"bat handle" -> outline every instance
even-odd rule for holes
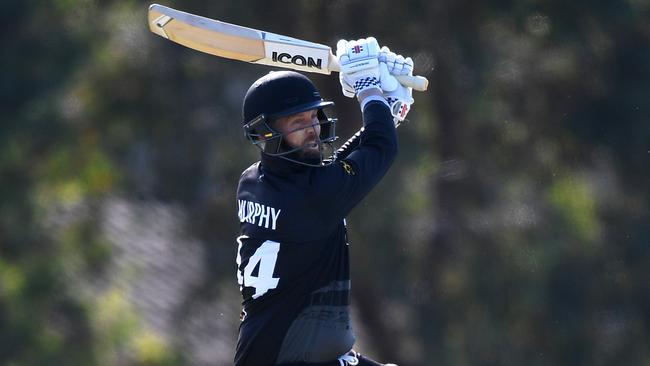
[[[426,91],[428,87],[429,82],[427,78],[422,76],[396,75],[395,77],[403,86],[410,87],[418,91]],[[334,55],[330,55],[329,60],[329,71],[340,71],[340,66],[337,59]]]
[[[420,91],[427,91],[429,81],[426,77],[420,76],[399,75],[394,77],[404,86],[411,87],[415,90]]]

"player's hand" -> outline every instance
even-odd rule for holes
[[[350,41],[342,40],[338,41],[336,55],[340,65],[339,79],[342,87],[342,91],[344,95],[351,98],[363,91],[370,89],[374,89],[381,90],[380,83],[380,77],[378,56],[380,50],[377,41],[373,36],[368,38]]]
[[[405,58],[401,55],[395,54],[397,53],[391,51],[387,46],[383,46],[380,51],[378,56],[379,62],[383,62],[387,65],[389,73],[396,76],[405,75],[412,75],[414,65],[412,59],[409,57]]]
[[[414,63],[410,57],[405,58],[392,52],[386,47],[382,47],[378,58],[380,62],[380,76],[385,97],[390,107],[396,126],[402,123],[409,112],[414,101],[412,97],[412,88],[403,86],[397,81],[393,75],[405,75],[412,76]]]

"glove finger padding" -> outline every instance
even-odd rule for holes
[[[373,36],[368,38],[352,41],[340,40],[337,44],[337,50],[336,55],[340,65],[340,70],[339,79],[342,87],[343,95],[350,97],[364,90],[372,88],[380,89],[380,85],[379,62],[378,63],[379,47],[377,41]]]
[[[381,48],[378,58],[380,62],[386,63],[389,73],[393,75],[412,75],[413,69],[413,60],[409,57],[406,58],[391,51],[388,47],[385,46]]]
[[[411,57],[407,57],[404,62],[403,69],[402,67],[403,74],[400,75],[407,75],[411,76],[413,75],[414,63]]]
[[[393,71],[394,74],[399,75],[403,75],[404,73],[404,67],[405,59],[402,55],[398,55],[395,60],[395,65]]]
[[[394,63],[396,55],[393,51],[392,53],[389,48],[385,46],[383,46],[380,50],[380,52],[378,58],[380,62],[382,62],[386,63],[389,69],[389,72],[394,67]]]

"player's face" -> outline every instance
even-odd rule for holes
[[[275,129],[284,134],[284,141],[292,148],[298,148],[302,147],[301,154],[304,157],[320,157],[320,142],[319,138],[321,129],[316,109],[308,111],[302,112],[285,117],[279,118],[274,125]]]

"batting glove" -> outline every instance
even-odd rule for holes
[[[394,75],[405,75],[412,76],[414,64],[410,57],[405,58],[390,51],[389,48],[384,46],[380,51],[378,58],[380,62],[380,75],[384,92],[384,96],[389,104],[396,126],[400,124],[404,121],[414,102],[412,95],[412,88],[403,86],[394,78]]]
[[[393,52],[387,47],[383,46],[380,51],[378,57],[379,61],[386,63],[389,73],[396,76],[403,75],[412,75],[414,65],[412,59],[409,57],[405,58],[401,55],[399,55]]]
[[[374,36],[354,41],[339,40],[337,44],[337,50],[336,55],[340,65],[339,79],[342,87],[342,91],[344,95],[351,98],[362,91],[369,89],[381,89],[378,57],[379,51],[379,46]]]

